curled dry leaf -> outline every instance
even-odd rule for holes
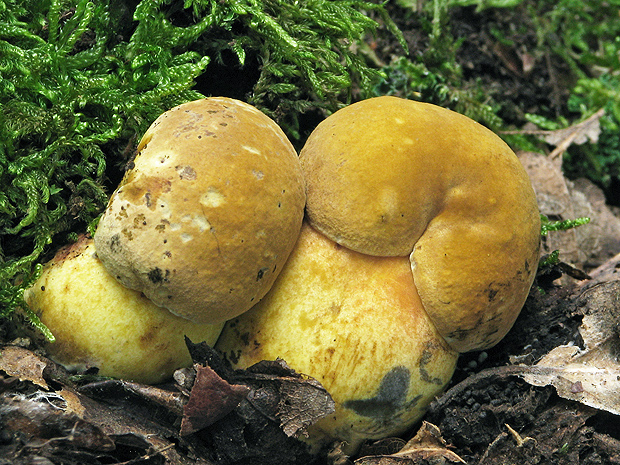
[[[259,465],[309,463],[312,459],[306,443],[295,438],[304,434],[306,427],[321,418],[334,412],[334,403],[327,391],[315,380],[301,376],[293,370],[282,360],[260,362],[243,370],[233,370],[228,362],[215,350],[206,344],[196,344],[186,341],[194,363],[203,367],[201,376],[198,372],[189,397],[196,396],[197,401],[209,403],[203,398],[209,390],[201,388],[200,377],[212,378],[216,375],[220,380],[210,379],[209,383],[221,384],[221,392],[231,396],[230,404],[239,403],[229,413],[197,433],[203,443],[221,463],[249,463]],[[199,416],[199,409],[192,411],[186,407],[184,421],[190,415]],[[241,389],[248,389],[247,395],[241,396]]]
[[[274,393],[278,399],[275,411],[275,417],[279,419],[283,432],[290,437],[296,437],[301,434],[305,435],[305,429],[321,418],[334,412],[335,408],[334,402],[329,394],[318,381],[312,378],[302,376],[289,367],[284,360],[279,359],[275,361],[266,361],[260,362],[249,368],[249,372],[259,376],[254,379],[262,385],[262,391],[266,388]]]
[[[200,430],[214,423],[224,417],[240,404],[243,399],[249,394],[250,388],[243,385],[230,384],[224,380],[210,367],[196,364],[196,377],[188,401],[183,410],[180,434],[184,436]]]
[[[464,460],[452,451],[448,449],[445,441],[442,437],[438,427],[428,422],[424,421],[414,438],[407,442],[403,448],[399,451],[390,455],[379,455],[363,457],[355,461],[355,465],[414,465],[418,463],[422,460],[437,464],[466,463]]]
[[[277,419],[282,430],[289,438],[305,434],[305,429],[318,420],[334,412],[335,408],[334,401],[324,387],[315,379],[301,375],[289,367],[284,360],[261,361],[243,370],[233,370],[215,349],[203,343],[197,344],[187,341],[188,346],[197,370],[197,376],[190,395],[190,401],[186,407],[185,414],[187,415],[193,397],[197,400],[209,392],[210,387],[201,387],[200,383],[208,383],[216,390],[219,404],[224,405],[228,413],[243,400],[245,401],[267,419]],[[199,374],[203,379],[199,384]],[[212,408],[217,408],[213,403]]]

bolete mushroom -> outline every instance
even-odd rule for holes
[[[309,137],[300,155],[307,186],[307,221],[297,245],[272,290],[253,309],[227,323],[217,345],[240,368],[264,358],[282,357],[295,369],[320,380],[336,400],[336,413],[311,426],[309,442],[315,447],[331,440],[347,441],[352,452],[364,438],[378,438],[404,431],[420,418],[429,401],[447,385],[458,353],[492,347],[507,333],[520,312],[533,281],[539,259],[540,217],[530,180],[513,152],[498,136],[469,118],[436,106],[392,97],[377,97],[345,107],[321,122]]]
[[[25,294],[26,301],[57,338],[48,347],[50,355],[65,366],[98,367],[99,374],[149,383],[161,382],[176,369],[191,364],[183,335],[195,342],[215,343],[225,320],[246,311],[264,296],[281,270],[299,235],[305,207],[305,186],[297,154],[279,126],[267,116],[248,104],[228,98],[207,98],[180,105],[162,114],[149,128],[138,145],[136,157],[111,199],[98,225],[94,240],[85,238],[63,250],[48,264],[39,280]]]
[[[230,98],[213,97],[182,104],[162,114],[144,134],[131,167],[112,196],[95,233],[96,251],[107,271],[127,287],[142,292],[156,304],[192,321],[212,323],[221,322],[244,312],[260,300],[269,289],[282,268],[299,235],[305,203],[305,187],[297,153],[279,126],[263,113],[250,105]]]
[[[174,370],[191,364],[191,359],[185,343],[184,335],[196,342],[201,341],[214,345],[224,324],[197,324],[179,317],[152,303],[139,292],[128,289],[108,274],[97,257],[92,239],[82,235],[78,241],[59,250],[53,259],[44,266],[41,276],[33,286],[25,291],[24,298],[30,307],[55,336],[56,341],[46,345],[50,357],[70,369],[98,368],[98,375],[115,377],[147,383],[158,383],[171,376]]]
[[[338,243],[362,253],[383,256],[410,256],[415,283],[427,313],[444,338],[459,352],[488,348],[498,342],[512,326],[529,292],[538,265],[540,237],[540,218],[534,192],[527,174],[512,150],[493,132],[463,115],[434,105],[393,97],[378,97],[356,103],[340,110],[322,122],[310,136],[300,155],[307,186],[307,214],[311,225]]]

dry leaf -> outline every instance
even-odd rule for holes
[[[43,376],[43,372],[48,364],[48,360],[42,357],[37,356],[31,351],[21,347],[15,346],[5,346],[0,349],[0,370],[5,372],[7,375],[15,377],[22,381],[27,380],[40,387],[45,389],[49,388]]]
[[[202,442],[221,463],[246,463],[254,465],[309,463],[312,458],[306,444],[295,437],[303,433],[308,426],[334,411],[335,405],[327,391],[315,380],[303,377],[292,369],[282,360],[260,362],[244,370],[233,370],[227,362],[217,351],[205,344],[194,344],[188,341],[188,347],[194,363],[209,366],[222,380],[230,385],[242,385],[249,388],[249,392],[229,414],[204,429],[199,434]],[[195,385],[190,392],[194,393]]]
[[[521,376],[529,383],[538,386],[553,385],[560,396],[620,416],[620,363],[618,359],[620,352],[620,281],[598,283],[586,288],[581,295],[585,315],[580,330],[584,343],[585,349],[573,346],[560,346],[555,348],[530,370]]]
[[[538,136],[547,143],[556,147],[549,155],[552,158],[556,158],[567,150],[569,146],[573,144],[580,145],[587,142],[596,143],[601,132],[600,125],[600,119],[605,113],[604,109],[601,109],[585,120],[570,127],[552,131],[538,130],[508,131],[504,132],[506,134],[526,134]]]
[[[554,349],[533,368],[539,368],[523,374],[523,378],[529,383],[535,386],[542,386],[553,385],[560,397],[579,402],[585,405],[609,412],[620,416],[620,368],[617,361],[612,358],[610,349],[617,351],[620,345],[617,341],[610,339],[607,344],[603,344],[593,349],[582,351],[577,347],[561,346]]]
[[[441,436],[441,433],[438,427],[428,422],[424,421],[414,438],[407,442],[403,448],[399,451],[390,455],[379,455],[363,457],[355,461],[355,465],[414,465],[421,460],[425,460],[430,462],[439,464],[444,463],[466,463],[463,459],[453,452],[448,449],[446,443]]]
[[[251,392],[249,387],[242,385],[231,384],[224,380],[210,367],[196,364],[196,378],[187,403],[184,407],[180,433],[183,436],[196,432],[214,423],[224,417],[238,406],[243,399]]]
[[[18,432],[27,438],[29,442],[44,445],[53,440],[56,447],[61,444],[69,444],[73,447],[82,448],[93,451],[110,451],[115,449],[114,442],[99,426],[86,421],[72,412],[66,411],[62,395],[38,391],[31,396],[15,395],[9,399],[5,398],[0,405],[0,421],[6,430]]]
[[[324,387],[315,379],[302,376],[289,367],[284,360],[278,359],[274,361],[262,361],[250,367],[241,375],[246,382],[253,386],[255,390],[260,390],[263,397],[267,392],[272,397],[271,404],[269,408],[265,398],[261,398],[262,409],[267,416],[277,418],[284,433],[291,438],[306,434],[306,428],[322,418],[335,411],[335,403]],[[256,396],[253,403],[258,406]]]
[[[212,348],[205,344],[197,344],[187,341],[191,356],[195,363],[207,365],[212,368],[214,374],[227,384],[243,385],[248,387],[247,400],[252,407],[268,420],[278,419],[281,428],[288,437],[296,437],[301,434],[305,434],[306,428],[320,419],[334,412],[335,408],[335,403],[327,391],[317,380],[302,376],[289,367],[284,360],[262,361],[244,370],[233,370],[219,354]]]
[[[93,382],[81,387],[79,391],[83,394],[98,398],[104,398],[125,397],[132,395],[141,400],[155,403],[163,407],[167,410],[179,416],[183,414],[183,408],[187,401],[187,394],[174,390],[165,389],[161,386],[146,385],[134,382],[117,379],[105,379],[107,380]]]

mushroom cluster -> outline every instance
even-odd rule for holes
[[[25,294],[28,302],[58,339],[49,349],[62,363],[98,367],[103,374],[150,382],[159,382],[190,360],[182,347],[182,335],[214,345],[237,367],[244,368],[266,359],[283,358],[292,368],[321,382],[336,402],[335,412],[307,428],[306,442],[315,450],[334,440],[345,441],[352,452],[364,440],[402,433],[421,417],[430,401],[445,388],[453,373],[459,353],[492,347],[509,331],[523,305],[534,278],[539,258],[540,221],[535,196],[527,175],[513,152],[498,136],[469,118],[436,106],[393,97],[378,97],[346,106],[321,122],[309,137],[299,157],[279,127],[261,112],[242,102],[224,98],[210,98],[184,104],[161,115],[141,139],[133,165],[110,200],[93,240],[88,238],[63,251],[47,266],[40,280]]]
[[[304,213],[305,186],[297,153],[279,126],[256,108],[234,99],[216,97],[193,101],[173,108],[156,119],[140,140],[132,165],[111,197],[94,236],[60,252],[45,268],[43,275],[25,294],[25,300],[56,337],[56,341],[48,345],[49,354],[64,365],[99,368],[99,374],[147,382],[162,381],[176,369],[191,363],[183,338],[184,333],[195,342],[215,343],[224,321],[246,311],[268,291],[283,267],[298,237]]]
[[[292,368],[319,379],[336,401],[336,412],[310,427],[308,441],[317,447],[331,440],[346,441],[351,452],[364,440],[402,433],[420,418],[426,406],[449,382],[459,353],[492,347],[509,331],[524,304],[535,275],[539,258],[540,220],[534,192],[527,175],[514,153],[498,136],[469,118],[433,105],[391,97],[377,97],[345,107],[321,122],[309,137],[300,154],[307,190],[306,219],[300,238],[279,279],[266,297],[248,312],[228,322],[216,346],[241,368],[263,359],[284,358]]]

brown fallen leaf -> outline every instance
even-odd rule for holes
[[[262,361],[244,370],[233,370],[223,357],[212,348],[205,344],[197,344],[187,341],[192,358],[197,365],[212,367],[212,372],[226,385],[243,385],[249,389],[245,400],[268,420],[279,420],[281,429],[289,438],[304,435],[307,427],[335,411],[335,403],[325,388],[315,379],[301,375],[289,367],[284,360]],[[192,393],[197,387],[195,383]],[[235,394],[231,391],[227,394]]]
[[[181,416],[188,397],[187,394],[176,389],[170,389],[159,386],[147,385],[134,382],[117,379],[107,379],[105,380],[92,382],[83,386],[79,390],[80,393],[91,396],[95,398],[110,398],[133,395],[138,399],[156,404],[177,415]]]
[[[115,446],[114,441],[97,425],[84,420],[78,415],[65,409],[66,405],[61,394],[37,391],[29,395],[13,395],[0,399],[0,423],[7,432],[17,432],[32,445],[57,447],[61,444],[68,444],[72,447],[101,452],[114,450]]]
[[[297,437],[301,435],[306,435],[306,428],[325,416],[335,412],[335,403],[329,394],[318,381],[312,378],[302,376],[289,367],[284,360],[278,359],[274,361],[262,361],[250,367],[246,370],[237,372],[237,376],[254,386],[260,386],[261,395],[268,393],[272,398],[269,412],[265,409],[266,404],[265,399],[261,400],[262,408],[266,415],[276,418],[280,421],[280,425],[285,434],[290,437]],[[255,398],[253,404],[258,405]]]
[[[224,380],[209,366],[195,364],[196,376],[187,404],[184,406],[180,432],[182,437],[200,430],[223,418],[238,406],[243,399],[250,393],[250,388],[244,385],[231,384]]]
[[[565,345],[556,347],[526,372],[522,376],[528,383],[537,386],[553,385],[560,396],[620,416],[620,364],[617,357],[620,352],[620,340],[618,336],[620,329],[620,279],[615,281],[586,283],[581,288],[580,302],[584,316],[580,331],[585,348]]]
[[[44,389],[48,389],[49,387],[43,376],[44,371],[48,365],[48,360],[35,354],[29,350],[18,346],[8,345],[0,348],[0,370],[5,372],[7,375],[18,378],[21,382],[27,380]]]
[[[188,341],[188,348],[195,364],[209,367],[227,384],[247,387],[250,391],[240,400],[239,405],[219,420],[195,433],[205,447],[222,463],[262,465],[310,463],[313,459],[307,444],[296,438],[305,433],[307,427],[335,410],[334,400],[318,381],[303,376],[293,370],[282,360],[260,362],[244,370],[234,370],[221,354],[205,344],[194,344]],[[190,392],[194,394],[198,380],[196,380]],[[192,378],[183,374],[183,378]]]
[[[363,457],[354,461],[355,465],[415,465],[421,460],[425,460],[435,464],[460,463],[466,463],[463,459],[453,452],[448,449],[446,443],[441,436],[441,433],[438,427],[428,422],[424,421],[414,438],[407,442],[403,448],[399,451],[390,455],[379,455]]]

